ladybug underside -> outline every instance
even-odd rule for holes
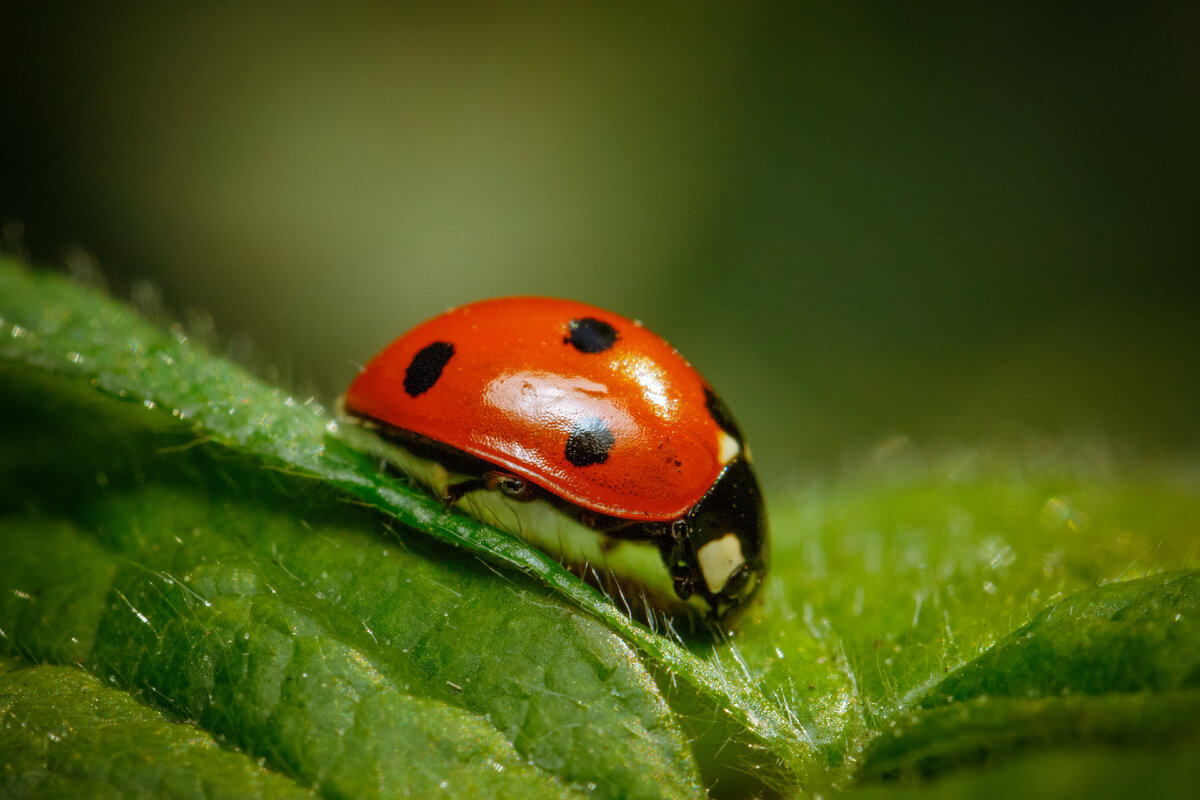
[[[675,521],[639,521],[601,514],[566,501],[549,491],[484,460],[428,438],[367,419],[359,421],[391,446],[385,456],[394,466],[450,505],[521,538],[556,556],[585,579],[612,595],[632,617],[649,618],[658,608],[671,617],[726,619],[741,606],[724,592],[713,590],[712,571],[724,571],[723,584],[736,572],[736,580],[761,582],[766,556],[753,542],[746,546],[732,534],[713,538],[709,556],[736,542],[738,552],[714,567],[705,557],[707,541],[697,542],[691,518],[700,515],[723,517],[730,513],[754,514],[753,529],[762,513],[756,480],[741,460],[730,465],[730,480],[713,484],[718,496],[698,503],[694,513]],[[739,495],[753,494],[731,508],[728,496],[730,489]],[[739,520],[723,528],[745,528],[746,520]]]

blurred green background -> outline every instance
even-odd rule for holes
[[[921,445],[1032,436],[1097,438],[1145,456],[1193,454],[1200,441],[1200,5],[973,5],[723,4],[193,4],[29,5],[0,11],[0,214],[7,242],[46,266],[97,261],[115,295],[127,297],[141,278],[160,288],[173,312],[204,308],[223,337],[252,342],[292,385],[332,399],[365,360],[401,331],[444,308],[487,296],[533,292],[586,300],[641,319],[683,351],[725,395],[747,430],[768,481],[829,466],[900,434]]]

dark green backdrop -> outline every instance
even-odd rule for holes
[[[44,264],[84,266],[93,256],[116,294],[145,296],[143,277],[162,290],[171,315],[201,307],[256,368],[280,367],[285,381],[331,399],[364,360],[400,331],[447,306],[494,294],[537,293],[576,297],[640,318],[673,342],[711,378],[741,417],[770,482],[903,434],[919,445],[1032,435],[1093,437],[1143,453],[1193,453],[1200,439],[1198,331],[1200,250],[1200,16],[1194,4],[971,9],[956,3],[901,9],[890,4],[582,4],[443,6],[430,10],[337,6],[304,9],[217,3],[186,8],[139,4],[1,12],[0,214],[8,241]]]

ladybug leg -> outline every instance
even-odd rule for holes
[[[687,601],[695,591],[695,580],[696,570],[689,557],[691,550],[689,542],[689,530],[686,520],[677,520],[670,525],[670,534],[663,552],[664,559],[672,580],[676,595],[682,600]]]
[[[532,484],[513,474],[500,471],[487,471],[480,477],[448,485],[441,500],[448,506],[456,503],[466,494],[479,490],[496,491],[513,500],[524,501],[531,500],[538,496],[538,491]]]
[[[527,481],[510,473],[499,471],[490,471],[484,474],[482,481],[488,489],[499,492],[511,499],[521,501],[533,500],[537,495],[537,489]]]
[[[455,484],[448,485],[441,499],[444,505],[451,506],[458,502],[465,494],[479,489],[488,488],[487,482],[482,479],[472,479]]]

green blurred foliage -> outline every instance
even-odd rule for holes
[[[1200,178],[1197,8],[1187,3],[1103,7],[846,4],[538,4],[270,6],[125,3],[7,9],[1,26],[0,211],[8,240],[42,261],[86,269],[93,256],[119,296],[147,277],[175,311],[204,308],[235,352],[328,401],[367,358],[397,333],[446,307],[493,294],[571,295],[642,319],[673,342],[709,376],[739,413],[770,483],[792,468],[810,470],[889,435],[974,440],[1013,432],[1105,434],[1144,453],[1191,451],[1200,440],[1199,371],[1194,368],[1200,293]]]

